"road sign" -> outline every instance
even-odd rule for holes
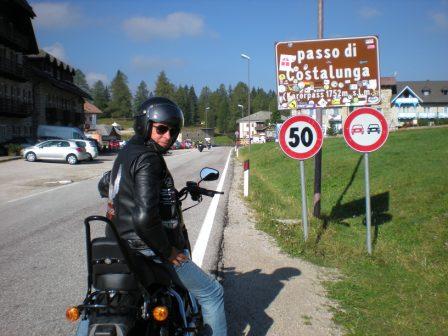
[[[343,129],[343,133],[345,140],[350,147],[357,151],[365,153],[372,152],[380,148],[385,142],[388,136],[388,126],[385,117],[378,111],[372,108],[365,107],[367,108],[361,108],[354,111],[348,116],[344,123]]]
[[[314,156],[321,148],[323,140],[323,134],[320,125],[311,117],[303,115],[299,115],[291,117],[284,122],[280,129],[279,136],[279,142],[281,147],[285,154],[294,159],[301,160],[305,160]]]
[[[380,104],[380,82],[378,40],[376,36],[359,37],[281,42],[276,44],[277,93],[278,109],[325,108],[340,106],[363,106]]]

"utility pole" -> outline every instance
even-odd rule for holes
[[[250,110],[250,106],[251,100],[250,96],[251,96],[250,77],[250,62],[251,58],[247,55],[245,54],[241,54],[241,57],[247,60],[248,68],[248,110],[249,134],[249,154],[251,150],[251,129]]]
[[[320,219],[321,213],[321,189],[322,167],[322,150],[321,148],[315,157],[315,168],[314,187],[313,210],[313,216]],[[323,0],[318,0],[318,39],[323,39]],[[322,126],[322,109],[317,107],[316,112],[316,118],[321,128]]]

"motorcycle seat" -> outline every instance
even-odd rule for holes
[[[107,289],[126,290],[134,290],[138,289],[138,284],[134,274],[130,270],[118,245],[117,242],[104,237],[92,239],[92,266],[93,286],[98,289],[103,290]]]
[[[130,269],[117,242],[115,240],[105,237],[92,239],[92,268],[93,284],[96,289],[110,289],[133,290],[138,288],[138,282],[136,276]],[[145,287],[155,283],[166,285],[171,285],[171,276],[166,267],[160,264],[154,262],[150,259],[134,253],[130,253],[130,256],[136,265],[145,265],[148,267],[140,267],[134,272],[139,272],[139,277],[143,282]]]

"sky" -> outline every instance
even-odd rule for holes
[[[127,75],[130,87],[133,92],[143,79],[153,91],[157,76],[163,69],[171,82],[176,85],[194,85],[197,95],[205,85],[214,90],[221,84],[234,87],[239,81],[247,83],[250,74],[250,86],[275,91],[276,78],[275,59],[275,42],[308,40],[317,38],[318,26],[317,0],[151,0],[78,0],[73,1],[28,1],[36,14],[33,24],[39,48],[43,49],[86,74],[89,85],[100,79],[108,85],[119,69]],[[379,40],[380,76],[396,76],[398,81],[427,80],[448,80],[448,0],[324,0],[324,38],[333,38],[377,35]],[[248,54],[250,61],[241,57],[241,53]]]

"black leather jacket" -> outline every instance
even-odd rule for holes
[[[119,153],[115,161],[110,175],[108,216],[116,225],[121,237],[128,241],[131,247],[142,248],[148,247],[161,257],[168,259],[171,254],[172,247],[182,250],[187,247],[188,242],[180,208],[180,204],[177,199],[173,180],[167,168],[163,157],[154,145],[146,146],[142,137],[134,135]],[[110,232],[106,231],[106,236],[112,236]]]

